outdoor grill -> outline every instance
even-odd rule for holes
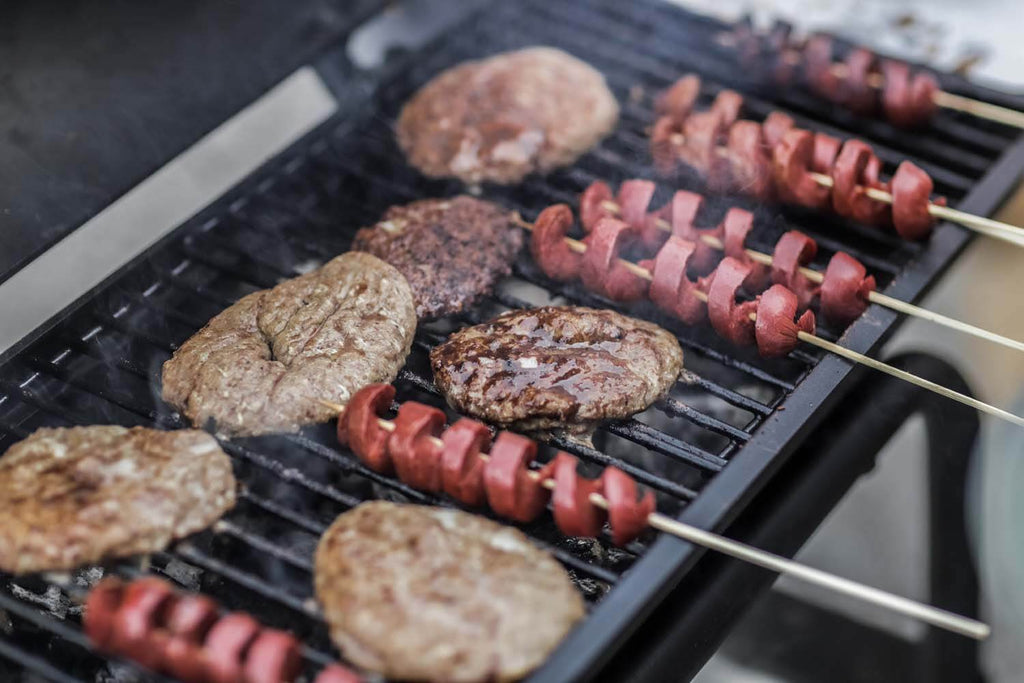
[[[701,74],[704,103],[720,88],[735,88],[745,95],[745,117],[761,120],[771,109],[785,109],[803,127],[870,142],[890,172],[906,158],[930,173],[952,206],[984,216],[995,210],[1024,170],[1024,139],[1013,129],[945,111],[931,125],[914,135],[847,113],[796,87],[783,92],[748,79],[729,51],[712,40],[726,25],[656,1],[563,3],[517,0],[483,3],[429,43],[366,73],[347,63],[343,49],[333,48],[320,64],[332,64],[342,107],[332,117],[0,357],[0,452],[39,427],[111,423],[176,429],[187,425],[159,399],[160,370],[175,348],[222,309],[246,294],[294,276],[348,249],[356,229],[374,223],[389,205],[463,191],[455,182],[426,180],[405,163],[391,132],[398,111],[411,92],[441,70],[463,60],[538,43],[564,48],[603,72],[622,106],[622,119],[612,135],[573,166],[510,188],[484,187],[483,196],[531,218],[554,201],[575,205],[578,193],[594,180],[656,179],[662,201],[675,187],[704,190],[693,177],[672,184],[653,175],[644,130],[653,122],[652,97],[687,71]],[[656,321],[679,336],[687,370],[669,397],[635,418],[602,426],[592,448],[562,439],[551,444],[595,465],[614,464],[657,493],[659,509],[688,522],[792,555],[909,413],[923,406],[961,421],[970,444],[978,419],[961,407],[922,397],[918,391],[866,373],[837,357],[803,346],[782,360],[767,361],[729,346],[706,327],[689,328],[645,305],[618,307],[579,288],[551,282],[525,254],[496,293],[465,315],[420,327],[405,369],[397,379],[398,399],[444,405],[431,381],[427,355],[454,327],[486,321],[501,311],[553,302],[616,308]],[[214,527],[142,562],[113,562],[105,571],[129,576],[150,571],[215,597],[225,608],[246,610],[266,625],[290,630],[303,640],[309,674],[337,658],[312,596],[312,553],[318,537],[339,513],[373,497],[449,506],[453,504],[370,470],[337,443],[332,423],[295,434],[223,441],[242,487],[237,507]],[[589,614],[530,681],[624,678],[660,680],[665,671],[692,673],[708,658],[750,598],[768,585],[770,574],[711,556],[675,538],[649,534],[626,548],[562,537],[548,515],[523,529],[564,563],[588,601]],[[913,243],[818,212],[709,196],[713,210],[739,204],[757,215],[751,246],[767,252],[785,230],[797,227],[819,242],[818,266],[840,248],[860,259],[879,280],[879,291],[910,302],[924,295],[970,241],[970,232],[945,223],[924,243]],[[0,599],[0,678],[27,672],[56,681],[90,681],[109,669],[122,676],[141,669],[94,653],[80,630],[80,609],[50,577],[3,578]],[[874,356],[901,321],[895,313],[874,305],[842,335],[842,345]],[[1024,102],[944,75],[944,89],[1022,109]],[[937,364],[916,356],[903,361],[934,378]],[[70,579],[83,588],[100,574],[86,569]],[[879,406],[900,407],[884,417],[867,409],[867,394]],[[952,369],[942,367],[946,383],[960,383]],[[961,613],[976,614],[976,604],[960,605]],[[824,328],[821,335],[836,340],[839,331]]]

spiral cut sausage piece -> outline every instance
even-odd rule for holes
[[[167,581],[154,577],[146,577],[127,583],[115,578],[105,578],[90,591],[84,604],[83,627],[88,639],[99,651],[133,660],[145,668],[171,676],[187,683],[289,683],[299,677],[302,667],[299,642],[288,633],[264,627],[249,615],[239,612],[222,615],[215,601],[201,595],[178,593]],[[331,665],[317,678],[315,683],[356,683],[362,678],[339,665]]]
[[[781,112],[771,112],[762,123],[731,118],[738,109],[736,94],[723,90],[710,110],[693,112],[684,121],[662,117],[655,125],[651,138],[651,147],[659,172],[670,174],[681,164],[688,165],[702,175],[711,191],[742,193],[764,201],[775,199],[815,209],[832,208],[837,214],[864,223],[881,227],[893,226],[904,239],[922,239],[928,235],[935,222],[928,209],[933,183],[926,173],[908,161],[903,162],[891,180],[894,185],[899,177],[900,192],[880,180],[881,162],[867,143],[853,139],[842,141],[834,137],[797,128],[792,118]],[[892,204],[877,200],[868,194],[871,189],[892,193]],[[820,184],[814,174],[829,175],[832,180],[832,188]],[[864,56],[850,55],[856,65],[869,63]],[[945,200],[937,197],[933,202],[942,205]],[[612,198],[609,190],[604,200]]]
[[[580,204],[581,225],[588,236],[584,241],[588,248],[587,254],[581,255],[570,251],[563,239],[572,224],[571,212],[564,204],[546,208],[537,219],[531,244],[531,251],[544,272],[554,279],[564,281],[585,273],[584,285],[614,300],[623,301],[643,298],[647,284],[616,262],[624,249],[637,244],[650,252],[659,249],[671,235],[696,243],[688,268],[703,276],[711,272],[719,258],[715,249],[702,241],[701,236],[711,236],[724,242],[724,253],[750,266],[750,274],[744,287],[760,290],[767,280],[767,268],[752,261],[746,251],[745,241],[753,226],[753,213],[734,207],[729,210],[717,226],[701,229],[696,224],[704,209],[704,196],[683,190],[676,191],[671,200],[659,209],[651,211],[648,207],[656,189],[653,182],[645,180],[627,180],[622,183],[616,195],[621,221],[605,205],[614,197],[610,187],[602,181],[595,181],[581,193]],[[575,257],[572,267],[562,268],[567,250]],[[559,229],[551,229],[552,217],[557,210]],[[660,228],[659,220],[671,225],[671,234]]]
[[[808,236],[798,231],[792,230],[784,234],[777,243],[773,255],[771,278],[774,283],[783,285],[796,295],[800,310],[808,308],[818,292],[818,285],[810,281],[800,270],[813,260],[817,252],[816,242]]]
[[[477,507],[486,502],[496,514],[523,523],[535,520],[552,502],[555,522],[566,535],[597,537],[607,521],[614,544],[625,545],[639,535],[647,525],[647,518],[655,509],[654,495],[649,490],[640,497],[634,480],[616,467],[607,467],[598,479],[585,479],[577,473],[577,459],[560,451],[552,461],[537,470],[529,469],[538,452],[535,441],[504,430],[491,442],[490,431],[483,423],[464,418],[444,430],[445,415],[442,410],[416,402],[403,403],[394,419],[393,431],[385,430],[379,423],[396,392],[391,385],[377,384],[357,392],[337,421],[339,438],[370,468],[382,473],[394,473],[413,488],[444,493],[468,506]],[[380,430],[390,434],[384,460],[366,445],[376,443]],[[609,502],[607,511],[592,505],[589,495],[598,492]],[[542,482],[554,479],[554,495]],[[440,482],[440,489],[427,488],[424,483]],[[373,414],[373,425],[365,418]]]
[[[827,100],[863,115],[883,115],[896,126],[911,127],[920,125],[931,119],[936,110],[935,95],[939,90],[938,80],[931,72],[913,69],[905,62],[882,58],[864,47],[852,48],[841,62],[836,61],[833,37],[823,34],[814,34],[801,44],[793,38],[788,24],[777,22],[774,28],[765,33],[754,31],[750,19],[739,21],[732,35],[740,61],[747,68],[780,85],[789,85],[799,74],[810,89]],[[881,75],[885,84],[880,88],[874,87],[873,83]]]
[[[638,265],[653,274],[649,285],[618,262],[623,244],[621,237],[628,229],[611,217],[611,212],[603,206],[596,222],[606,222],[601,232],[607,248],[601,254],[602,273],[609,273],[609,263],[622,269],[617,274],[636,288],[628,293],[634,299],[646,295],[658,307],[688,324],[698,324],[707,318],[707,306],[700,296],[709,294],[712,273],[719,258],[718,251],[700,240],[705,234],[722,240],[725,254],[744,266],[747,274],[741,285],[747,292],[760,292],[771,282],[784,285],[796,294],[799,310],[805,310],[820,293],[820,310],[828,320],[845,327],[865,310],[876,283],[859,261],[841,251],[834,255],[819,287],[800,271],[816,256],[817,246],[813,239],[798,231],[788,231],[775,245],[771,268],[754,261],[746,250],[746,240],[753,228],[753,214],[735,207],[730,208],[718,226],[706,229],[696,228],[696,219],[703,212],[704,198],[696,193],[679,190],[666,205],[655,211],[631,212],[633,220],[656,228],[664,241],[654,258],[641,260]],[[573,281],[581,276],[583,259],[588,255],[571,252],[563,239],[574,221],[569,206],[558,204],[543,210],[535,224],[530,247],[539,266],[548,276],[561,281]],[[613,196],[610,186],[596,180],[581,194],[581,204],[599,205]],[[671,235],[657,227],[655,221],[661,219],[671,224]],[[593,287],[587,286],[608,296],[609,286]],[[643,188],[644,202],[654,195],[651,189]],[[591,225],[591,233],[586,239],[588,250],[595,233]],[[373,457],[374,448],[367,446],[368,457]],[[555,221],[557,215],[558,229],[548,229]],[[623,187],[630,183],[645,183],[649,181],[625,181]],[[590,283],[602,276],[592,273]],[[571,259],[571,267],[565,267],[565,258]],[[750,339],[746,334],[736,338]],[[593,197],[605,197],[598,202]]]
[[[782,308],[773,303],[780,297],[776,293],[768,303],[760,335],[748,316],[754,311],[761,321],[761,301],[736,302],[739,289],[752,293],[760,292],[770,281],[789,290],[796,304],[793,312],[804,312],[818,296],[822,315],[843,328],[865,311],[877,283],[858,260],[843,252],[837,252],[830,261],[819,286],[802,272],[818,252],[815,240],[797,230],[785,233],[776,244],[770,269],[750,258],[744,243],[754,224],[751,213],[732,207],[717,228],[699,231],[692,223],[704,206],[701,195],[678,190],[670,203],[644,218],[671,216],[672,232],[653,258],[642,260],[637,264],[651,274],[650,284],[627,270],[627,274],[645,287],[645,296],[661,310],[691,326],[709,319],[718,334],[739,345],[757,344],[762,355],[775,356],[796,346],[796,335],[782,334],[783,344],[769,334],[769,321],[776,320],[781,329],[793,331],[793,315],[783,321]],[[549,248],[558,253],[565,243],[549,244],[552,235],[534,230],[530,247],[543,271],[551,277],[564,275],[558,261],[544,254]],[[380,441],[387,433],[371,424],[360,438],[369,440],[359,447],[367,452],[364,460],[377,461]],[[725,258],[717,267],[706,267],[716,259],[718,252],[699,240],[702,233],[712,232],[723,242]],[[566,205],[556,205],[563,226],[557,234],[565,235],[573,216]],[[813,317],[802,316],[796,324],[805,332],[813,332]],[[602,255],[602,264],[610,258],[625,271],[617,249]],[[584,196],[598,184],[609,197],[611,189],[598,181],[584,192]],[[365,422],[374,419],[356,412],[352,419]],[[342,433],[346,427],[339,422],[339,438],[345,439]],[[379,405],[382,410],[390,400],[390,396]],[[605,216],[599,222],[615,221]],[[622,233],[621,220],[615,230]],[[556,207],[547,208],[542,217]]]

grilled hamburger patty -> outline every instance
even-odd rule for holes
[[[344,405],[357,390],[370,383],[392,381],[410,351],[416,323],[412,294],[404,277],[393,267],[369,254],[349,251],[316,270],[245,297],[212,319],[206,326],[185,342],[163,366],[163,398],[197,425],[204,426],[212,420],[221,434],[248,435],[296,430],[302,425],[330,420],[336,413],[318,401],[325,400]]]
[[[315,588],[333,639],[351,661],[392,678],[429,681],[514,681],[537,667],[583,614],[582,600],[561,566],[550,555],[532,545],[521,532],[477,516],[455,510],[375,501],[363,504],[339,517],[321,538],[315,557]]]
[[[612,130],[618,118],[618,104],[599,71],[563,51],[546,47],[535,47],[501,54],[482,60],[465,62],[439,74],[415,94],[402,110],[397,125],[397,140],[411,164],[431,177],[456,177],[469,184],[491,181],[506,184],[518,183],[527,173],[542,172],[570,164]]]
[[[417,316],[422,320],[458,313],[492,290],[494,283],[511,272],[511,264],[522,244],[522,232],[509,222],[509,212],[494,204],[463,195],[450,199],[428,199],[390,208],[375,226],[359,230],[352,248],[374,254],[397,268],[409,282],[415,300]]]
[[[506,312],[493,321],[460,330],[432,351],[430,356],[435,383],[456,410],[505,427],[542,433],[552,429],[587,435],[601,419],[624,418],[643,410],[669,390],[682,368],[682,351],[674,336],[656,325],[609,311],[578,307],[547,307]]]
[[[235,505],[235,482],[230,461],[212,436],[198,430],[160,431],[138,427],[92,426],[38,430],[0,456],[0,570],[15,573],[71,569],[106,559],[162,550],[172,541],[205,528]]]

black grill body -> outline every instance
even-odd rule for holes
[[[484,196],[532,218],[550,202],[570,202],[595,178],[617,183],[630,177],[652,177],[644,131],[652,121],[651,96],[688,71],[703,75],[708,97],[721,87],[735,87],[746,95],[745,118],[761,118],[774,108],[785,108],[804,126],[844,137],[861,136],[874,146],[891,172],[900,159],[911,159],[932,174],[952,205],[983,216],[993,211],[1024,169],[1024,140],[1013,131],[942,111],[931,128],[910,135],[879,122],[858,120],[798,90],[782,92],[746,80],[728,52],[714,46],[712,38],[724,25],[651,0],[632,4],[605,0],[569,4],[518,0],[487,3],[427,46],[369,73],[354,70],[338,49],[320,63],[328,81],[344,90],[341,111],[5,354],[0,365],[0,451],[39,426],[109,423],[177,428],[186,425],[159,400],[160,364],[206,320],[234,301],[346,250],[356,229],[372,223],[389,205],[461,191],[455,183],[425,180],[405,164],[390,132],[401,104],[422,82],[457,62],[527,45],[546,44],[566,49],[603,71],[623,106],[621,122],[612,136],[572,167],[512,188],[485,187]],[[615,464],[658,493],[659,509],[702,528],[724,530],[856,384],[860,373],[846,361],[803,348],[776,362],[730,347],[706,328],[688,328],[641,304],[620,310],[657,321],[679,336],[689,372],[668,398],[637,418],[603,426],[592,449],[563,441],[552,443],[595,465]],[[290,435],[225,441],[243,488],[239,504],[221,524],[153,557],[150,570],[213,596],[228,608],[248,610],[266,624],[291,630],[304,640],[310,672],[336,656],[312,601],[311,560],[317,537],[336,515],[366,499],[380,497],[443,505],[451,504],[365,469],[334,437],[331,424]],[[599,677],[610,657],[694,568],[701,550],[670,537],[648,537],[624,549],[563,538],[548,517],[523,529],[565,563],[588,600],[590,614],[531,680],[560,681]],[[908,301],[920,298],[969,242],[966,230],[942,224],[927,243],[915,244],[823,214],[774,206],[761,207],[741,197],[709,198],[715,211],[737,204],[756,212],[753,246],[768,250],[782,232],[797,227],[819,240],[819,267],[839,248],[867,264],[886,293]],[[77,609],[44,580],[4,578],[0,601],[12,624],[0,643],[0,658],[55,680],[90,680],[111,664],[89,650],[79,629]],[[418,329],[413,353],[396,383],[400,399],[442,403],[433,387],[425,354],[455,325],[483,322],[502,310],[560,300],[614,308],[577,287],[552,284],[524,255],[509,283],[465,316]],[[874,354],[900,321],[891,311],[874,306],[841,335],[844,346]],[[991,100],[993,94],[948,77],[943,87]],[[130,563],[115,563],[109,571],[131,574],[140,570]],[[682,186],[701,191],[696,181],[684,179]],[[1001,99],[1022,108],[1024,100]]]

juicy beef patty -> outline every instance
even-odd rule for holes
[[[487,181],[512,185],[533,171],[545,172],[571,163],[612,130],[618,118],[618,104],[599,72],[577,58],[554,48],[536,47],[497,55],[488,59],[466,62],[444,71],[419,90],[403,109],[397,124],[397,140],[411,164],[430,177],[457,177],[469,185]]]
[[[365,503],[339,517],[320,540],[315,559],[315,585],[332,638],[352,662],[392,678],[405,680],[472,682],[516,680],[537,667],[583,614],[582,600],[561,566],[550,555],[532,545],[520,531],[458,510],[377,502]]]
[[[93,426],[69,428],[42,428],[9,449],[0,459],[0,570],[15,573],[71,569],[106,559],[160,551],[172,541],[205,528],[235,505],[235,482],[230,461],[212,436],[197,430],[162,431],[114,426]]]
[[[491,203],[465,196],[449,199],[428,199],[390,208],[376,225],[358,231],[352,248],[371,253],[396,267],[407,278],[415,299],[417,316],[422,320],[458,313],[492,290],[494,283],[511,272],[511,264],[522,244],[522,232],[510,223],[508,211]]]
[[[179,348],[163,367],[163,398],[200,427],[212,420],[221,434],[248,435],[296,430],[302,425],[327,421],[336,414],[319,400],[345,404],[357,390],[370,383],[392,381],[409,353],[417,321],[411,291],[403,276],[394,268],[368,253],[350,252],[338,257],[316,270],[243,298],[218,315]]]
[[[532,432],[561,431],[587,435],[599,420],[623,418],[643,410],[669,390],[682,368],[682,351],[674,336],[656,325],[608,311],[579,307],[545,307],[507,312],[493,321],[461,330],[433,350],[430,357],[435,383],[456,410],[505,427]]]

